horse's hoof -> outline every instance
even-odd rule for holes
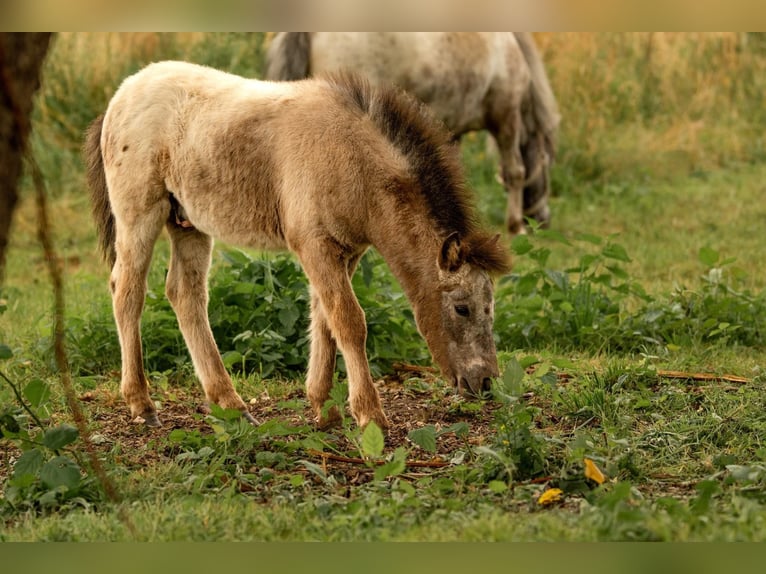
[[[322,416],[321,412],[317,416],[316,420],[318,429],[322,431],[342,426],[342,418],[337,407],[335,406],[328,410],[326,416]]]
[[[244,419],[252,425],[255,426],[259,426],[260,422],[256,419],[247,411],[243,411],[242,415]]]
[[[385,414],[381,411],[382,412],[377,413],[372,416],[363,418],[359,423],[360,428],[365,428],[370,422],[374,422],[383,432],[387,432],[391,425],[387,418]]]
[[[149,411],[135,417],[132,422],[138,424],[144,424],[144,426],[154,428],[160,428],[162,425],[158,417],[157,413],[153,411]]]

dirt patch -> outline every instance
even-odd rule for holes
[[[168,386],[164,389],[153,389],[153,395],[158,402],[162,428],[153,428],[131,421],[128,409],[114,384],[83,393],[79,397],[90,423],[91,442],[100,453],[110,453],[115,463],[130,468],[163,464],[178,454],[168,447],[166,438],[174,429],[197,430],[203,434],[213,432],[204,415],[202,389],[188,385]],[[498,406],[490,401],[467,401],[458,397],[441,381],[427,371],[419,373],[407,370],[379,380],[376,384],[391,426],[386,435],[386,453],[400,446],[413,446],[407,437],[410,431],[431,424],[440,430],[462,420],[470,426],[468,438],[461,438],[452,433],[443,434],[437,439],[437,453],[429,453],[414,447],[412,455],[422,462],[449,461],[456,451],[465,448],[465,440],[474,445],[484,443],[490,431],[492,412]],[[265,392],[252,399],[245,397],[252,415],[261,423],[277,418],[288,425],[300,426],[315,423],[302,389],[295,389],[273,397]],[[8,476],[20,452],[11,441],[0,441],[0,483]],[[338,445],[354,457],[353,446],[343,438],[342,428],[328,431],[337,435]],[[355,464],[332,460],[333,470],[353,469]],[[327,464],[320,455],[307,453],[319,463]],[[67,416],[55,416],[54,423],[67,422]]]

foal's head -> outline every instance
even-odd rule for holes
[[[493,334],[494,302],[491,274],[508,271],[509,265],[507,254],[499,242],[499,236],[475,236],[462,239],[454,232],[443,243],[438,260],[438,291],[441,325],[429,342],[435,360],[439,365],[445,378],[452,381],[458,392],[478,395],[490,389],[491,379],[499,375]]]

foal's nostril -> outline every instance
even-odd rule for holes
[[[492,379],[487,377],[482,380],[482,384],[481,386],[482,392],[487,393],[491,392],[492,380]]]

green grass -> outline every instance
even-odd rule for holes
[[[122,499],[111,503],[94,477],[81,440],[69,433],[70,418],[50,355],[52,298],[36,230],[31,190],[25,187],[9,251],[0,320],[0,370],[16,385],[43,426],[39,428],[3,379],[0,389],[0,540],[552,541],[764,541],[766,513],[766,411],[762,389],[766,376],[766,313],[762,189],[766,171],[753,130],[738,130],[739,117],[703,103],[736,102],[743,117],[762,105],[761,96],[739,79],[691,98],[687,113],[671,85],[687,96],[726,66],[748,78],[764,64],[759,42],[729,51],[730,37],[675,36],[659,44],[656,93],[650,95],[641,83],[642,35],[542,36],[562,110],[562,152],[553,172],[552,231],[513,241],[515,267],[497,286],[496,331],[502,373],[488,401],[456,401],[438,378],[426,372],[398,376],[382,386],[386,408],[403,416],[385,444],[350,424],[322,433],[308,419],[303,391],[305,293],[293,259],[216,249],[211,307],[218,339],[243,398],[253,400],[263,424],[250,428],[224,412],[193,414],[202,397],[162,291],[168,249],[160,240],[150,275],[144,333],[154,397],[171,426],[155,432],[127,424],[126,408],[119,394],[119,358],[107,287],[107,268],[97,259],[76,136],[101,106],[124,74],[153,58],[186,56],[256,76],[260,68],[261,36],[238,35],[61,36],[50,59],[36,122],[36,149],[49,184],[54,241],[64,263],[70,362],[100,456]],[[378,377],[391,373],[393,361],[428,363],[397,284],[372,255],[354,280],[370,324],[369,352]],[[464,141],[463,155],[484,219],[501,230],[505,201],[481,136]],[[703,121],[698,141],[673,150],[668,133],[682,133],[686,120]],[[402,468],[401,461],[425,461],[435,456],[452,463],[444,468]],[[566,59],[565,42],[573,55],[598,57],[598,65],[585,71]],[[562,489],[561,501],[545,507],[537,499],[548,488]],[[585,474],[586,458],[608,477],[601,486]],[[323,461],[315,452],[363,459],[355,463]],[[694,379],[696,373],[740,376],[746,381]],[[99,57],[84,62],[81,53],[104,45]],[[28,473],[12,468],[24,451]],[[269,276],[278,281],[274,290],[260,291]],[[344,401],[344,386],[338,384],[332,400]],[[668,378],[663,371],[685,371],[687,378]],[[75,477],[57,455],[81,470]],[[683,67],[685,53],[699,72]],[[566,84],[590,73],[589,83]]]

